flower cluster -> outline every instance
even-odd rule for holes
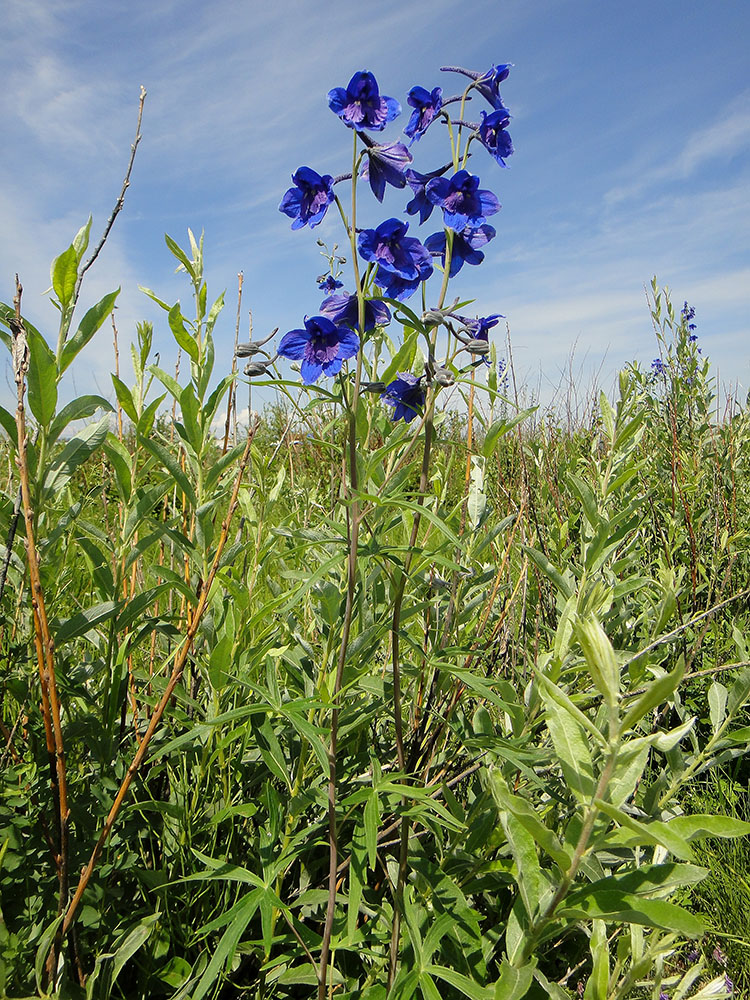
[[[403,132],[411,147],[438,121],[459,129],[457,142],[451,132],[451,162],[433,171],[417,172],[410,149],[400,140],[388,141],[373,137],[401,114],[401,103],[381,93],[376,77],[367,70],[355,72],[346,87],[334,87],[327,95],[329,109],[354,133],[355,173],[334,177],[302,165],[292,176],[293,186],[285,192],[278,209],[292,220],[292,230],[321,225],[330,206],[336,202],[353,249],[363,263],[354,271],[358,282],[353,293],[344,291],[340,269],[329,254],[330,272],[318,277],[318,287],[326,295],[316,315],[305,318],[303,327],[284,334],[277,355],[299,362],[303,382],[310,385],[322,376],[338,375],[347,360],[357,357],[368,337],[391,321],[391,312],[383,299],[406,301],[432,277],[438,259],[444,278],[435,322],[425,324],[429,358],[422,376],[403,371],[386,386],[376,382],[361,384],[380,393],[384,402],[393,407],[393,419],[410,422],[424,409],[429,386],[448,387],[456,381],[453,357],[466,350],[474,357],[472,364],[489,363],[489,332],[501,318],[499,313],[473,319],[453,316],[463,329],[457,332],[445,318],[450,313],[442,308],[447,280],[458,274],[464,264],[477,265],[484,260],[484,248],[497,233],[487,220],[501,209],[498,197],[465,168],[470,143],[475,142],[503,168],[514,149],[508,131],[511,117],[498,90],[510,73],[510,64],[498,64],[483,72],[444,66],[445,71],[461,74],[469,80],[462,95],[445,98],[442,87],[413,86],[405,99],[411,113]],[[423,239],[409,233],[409,222],[393,216],[370,229],[357,229],[347,220],[344,206],[334,195],[334,185],[349,179],[352,185],[352,213],[355,209],[356,186],[359,179],[366,181],[376,199],[382,203],[389,188],[410,192],[404,214],[418,217],[417,226],[426,223],[437,209],[442,212],[442,228]],[[463,122],[464,108],[473,93],[489,104],[477,124]],[[434,361],[435,337],[429,332],[443,324],[450,333],[444,362]],[[461,101],[461,120],[452,120],[447,106]]]

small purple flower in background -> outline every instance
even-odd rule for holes
[[[383,199],[386,183],[398,188],[404,188],[407,182],[404,172],[413,159],[411,155],[404,144],[400,142],[395,142],[384,144],[368,143],[367,156],[361,174],[364,179],[368,179],[373,193],[380,203]]]
[[[403,418],[406,423],[410,423],[424,406],[425,396],[424,390],[421,385],[421,379],[408,372],[400,372],[394,381],[389,384],[381,395],[381,399],[388,405],[394,406],[394,412],[391,419],[395,422]]]
[[[329,274],[327,275],[322,275],[317,279],[319,289],[328,293],[332,293],[343,286],[343,283]]]
[[[669,994],[664,991],[665,990],[660,990],[659,996],[659,1000],[670,1000]]]
[[[685,956],[687,961],[691,963],[697,961],[700,957],[700,952],[694,947],[689,950]]]
[[[296,230],[308,224],[312,229],[321,222],[334,198],[333,191],[333,177],[329,175],[320,175],[309,167],[302,166],[291,176],[295,186],[286,191],[279,206],[280,211],[293,219],[291,229]]]
[[[393,218],[381,223],[375,230],[364,230],[359,234],[358,245],[361,256],[367,261],[379,265],[376,281],[389,297],[403,299],[412,294],[421,282],[428,279],[433,270],[430,253],[417,238],[406,236],[409,224]]]
[[[514,152],[511,138],[506,129],[510,122],[510,115],[506,108],[501,108],[488,114],[484,111],[480,112],[482,120],[478,130],[481,142],[502,167],[508,166],[504,160]]]
[[[696,328],[696,324],[691,322],[695,317],[695,308],[687,304],[689,303],[685,300],[681,313],[681,317],[682,321],[690,331],[694,331]],[[697,339],[697,335],[695,338],[691,336],[690,339],[693,340]]]
[[[414,109],[407,125],[404,129],[404,133],[411,138],[410,145],[414,142],[419,140],[440,111],[442,104],[442,88],[436,86],[431,92],[419,86],[415,86],[408,92],[407,103]]]
[[[320,312],[338,326],[342,325],[356,330],[358,323],[358,301],[356,294],[343,293],[339,295],[332,295],[325,299],[321,305]],[[391,320],[391,314],[385,302],[367,299],[365,303],[365,331],[371,330],[377,325],[387,325]]]
[[[734,984],[730,977],[725,972],[725,981],[724,983],[726,991],[732,996],[734,995]]]
[[[337,374],[341,369],[343,361],[356,355],[359,349],[359,339],[356,333],[347,327],[337,326],[327,317],[319,315],[304,319],[305,329],[292,330],[283,337],[278,348],[278,355],[294,360],[301,360],[301,373],[304,384],[312,384],[323,374],[329,376]]]
[[[347,126],[358,130],[367,129],[382,131],[387,123],[395,119],[401,113],[401,106],[395,99],[380,95],[378,85],[373,74],[366,71],[354,73],[346,88],[334,88],[327,94],[329,106]]]
[[[722,951],[718,944],[714,949],[712,955],[714,961],[723,966],[725,966],[727,962],[727,958],[726,954]]]
[[[453,236],[452,251],[449,276],[454,277],[460,270],[464,263],[472,265],[479,265],[484,259],[484,254],[480,248],[486,245],[496,234],[495,229],[488,223],[475,228],[468,227],[461,232],[455,232]],[[441,255],[442,263],[444,268],[446,257],[446,233],[444,231],[430,236],[425,240],[425,246],[432,254]]]
[[[654,376],[662,376],[666,374],[666,366],[661,358],[655,358],[651,363],[651,368]]]
[[[428,182],[426,189],[427,197],[436,205],[444,210],[444,225],[459,232],[467,227],[475,228],[481,225],[487,217],[498,212],[501,206],[497,198],[490,190],[479,190],[480,178],[463,169],[456,172],[452,178],[438,177]]]

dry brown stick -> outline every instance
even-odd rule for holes
[[[49,751],[50,727],[52,732],[59,823],[58,864],[59,890],[58,912],[62,913],[67,904],[68,894],[68,830],[69,814],[64,747],[54,661],[54,643],[50,632],[42,586],[34,532],[34,520],[29,479],[24,401],[25,377],[30,361],[25,329],[21,315],[22,286],[16,274],[16,293],[14,297],[15,316],[12,320],[14,376],[17,387],[16,423],[18,435],[18,464],[26,533],[27,563],[29,570],[36,647],[40,671],[43,711]],[[47,968],[49,974],[53,968],[58,942],[54,941]]]
[[[150,743],[182,674],[190,651],[208,602],[211,589],[228,536],[230,524],[237,507],[240,487],[249,459],[255,425],[249,429],[247,444],[241,459],[227,513],[222,523],[221,532],[213,562],[206,582],[202,589],[183,642],[176,653],[171,675],[164,691],[152,714],[148,727],[117,793],[88,862],[81,874],[78,885],[66,911],[62,927],[62,935],[66,934],[75,918],[78,907],[120,809],[135,775],[144,759]]]
[[[237,369],[236,360],[236,355],[239,339],[239,333],[241,317],[241,309],[242,293],[244,276],[242,270],[238,274],[238,300],[236,322],[234,348],[231,373],[234,375]],[[235,390],[236,380],[233,379],[230,383],[228,396],[224,438],[222,452],[223,456],[227,451],[231,420],[236,394]]]
[[[139,107],[135,139],[131,146],[131,153],[121,191],[106,225],[101,238],[92,254],[80,270],[76,283],[72,303],[73,307],[77,302],[83,278],[87,270],[92,266],[102,249],[107,239],[116,219],[124,204],[125,195],[130,183],[130,178],[138,146],[142,138],[140,130],[146,93],[145,87],[141,86],[140,90]]]

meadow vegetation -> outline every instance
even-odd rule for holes
[[[77,318],[91,222],[52,265],[52,288],[60,320],[56,343],[22,317],[22,287],[0,313],[17,387],[17,413],[1,409],[0,752],[0,996],[71,998],[331,997],[514,1000],[584,996],[588,1000],[739,996],[750,984],[748,805],[750,658],[747,637],[750,409],[735,397],[721,403],[687,303],[680,311],[654,280],[649,304],[660,356],[651,366],[627,365],[613,395],[596,394],[584,418],[518,404],[519,388],[486,334],[499,317],[465,318],[466,303],[445,304],[453,250],[462,234],[453,191],[439,174],[432,202],[446,213],[445,235],[424,255],[396,225],[360,233],[339,203],[357,269],[353,325],[327,327],[325,312],[270,346],[238,344],[246,375],[215,357],[214,334],[224,296],[209,306],[201,241],[167,242],[192,292],[194,311],[158,299],[175,352],[154,357],[152,326],[140,324],[132,351],[133,378],[113,372],[113,400],[86,394],[60,406],[58,389],[84,346],[110,321],[116,291]],[[436,307],[409,308],[409,297],[441,254],[445,273]],[[298,220],[336,199],[318,174],[311,202],[288,192],[281,209]],[[238,393],[259,380],[277,394],[259,415],[237,422]],[[399,240],[415,279],[368,260],[376,241]],[[491,76],[475,74],[471,85],[502,114]],[[328,100],[344,122],[354,81]],[[301,362],[302,384],[280,372],[279,354]],[[356,185],[356,157],[374,148],[353,129]]]

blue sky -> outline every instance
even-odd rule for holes
[[[547,401],[570,370],[583,397],[593,372],[608,389],[619,366],[636,359],[647,366],[657,352],[643,290],[654,274],[671,288],[677,307],[687,298],[696,308],[700,340],[723,384],[750,386],[750,80],[747,73],[750,6],[746,0],[686,3],[682,0],[463,0],[311,3],[307,0],[124,3],[87,0],[4,0],[4,84],[0,96],[3,154],[0,160],[0,300],[11,302],[16,270],[24,285],[24,313],[54,341],[56,313],[45,299],[50,263],[92,213],[94,234],[100,234],[118,194],[134,132],[140,84],[148,89],[141,142],[125,204],[108,244],[84,283],[81,306],[122,285],[117,320],[123,342],[131,337],[137,319],[154,319],[164,366],[174,364],[165,316],[138,291],[139,283],[188,309],[189,290],[164,245],[164,232],[186,245],[188,227],[204,233],[210,299],[226,288],[227,305],[217,328],[218,366],[231,366],[238,270],[244,271],[243,334],[252,307],[255,335],[298,327],[321,304],[314,277],[323,269],[316,238],[344,243],[334,212],[317,229],[292,232],[277,205],[300,164],[337,175],[349,168],[351,134],[327,108],[326,93],[362,68],[375,72],[382,92],[402,101],[413,84],[458,93],[461,77],[438,73],[440,65],[456,64],[483,71],[499,61],[515,65],[501,92],[511,112],[515,154],[507,171],[477,154],[469,166],[504,204],[483,266],[463,269],[451,286],[480,313],[501,312],[508,317],[518,375]],[[64,393],[99,391],[111,397],[112,340],[106,327],[87,349]],[[447,161],[444,137],[430,134],[412,148],[416,169],[425,171]],[[404,211],[405,193],[389,190],[384,206],[365,198],[360,223],[369,226]],[[4,364],[0,398],[12,399],[9,366]],[[394,140],[409,118],[405,112],[383,135]],[[432,219],[416,233],[424,238],[436,229]]]

